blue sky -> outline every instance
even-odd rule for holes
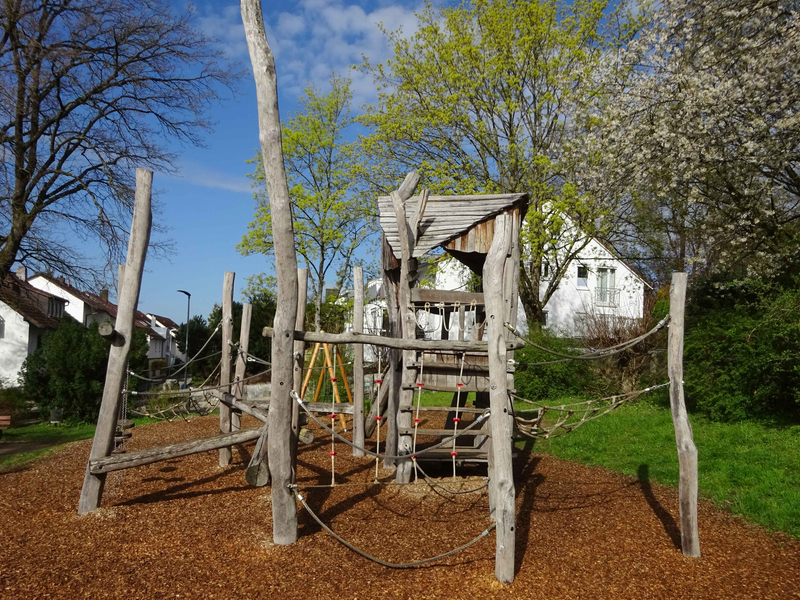
[[[173,176],[154,173],[154,186],[159,192],[163,210],[159,223],[171,229],[167,236],[174,241],[175,253],[167,260],[147,260],[139,306],[140,310],[168,316],[179,322],[185,321],[186,298],[175,290],[184,289],[192,292],[192,313],[207,317],[214,303],[220,301],[224,270],[236,271],[235,299],[240,300],[248,275],[272,270],[264,256],[242,257],[235,249],[254,213],[254,203],[247,174],[253,168],[244,161],[252,158],[258,146],[258,136],[255,91],[237,2],[195,3],[198,26],[218,40],[225,53],[248,71],[240,83],[237,95],[211,111],[210,116],[216,122],[215,131],[205,137],[206,148],[182,147],[178,173]],[[295,2],[265,1],[263,7],[268,39],[276,58],[281,113],[295,112],[299,95],[309,82],[323,89],[332,72],[347,73],[351,64],[360,63],[362,53],[375,62],[389,58],[388,47],[376,24],[382,21],[390,31],[402,26],[405,34],[412,32],[416,21],[413,12],[423,6],[420,2],[361,2],[329,0],[306,0]],[[359,73],[353,73],[354,108],[375,99],[375,85]]]

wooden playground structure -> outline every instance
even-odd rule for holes
[[[387,335],[364,334],[364,280],[360,267],[354,271],[355,302],[352,333],[335,334],[303,331],[308,274],[297,266],[280,141],[273,59],[266,42],[258,3],[242,1],[242,11],[258,92],[262,149],[272,211],[279,304],[273,327],[262,332],[272,337],[271,396],[267,403],[247,401],[245,391],[250,308],[245,304],[239,347],[233,346],[233,273],[224,274],[220,384],[206,389],[220,400],[220,433],[213,437],[130,453],[112,454],[122,395],[134,313],[138,299],[151,223],[150,200],[152,172],[138,169],[136,199],[126,265],[120,276],[119,308],[100,413],[80,499],[79,514],[99,508],[108,472],[217,449],[220,467],[230,465],[232,445],[258,440],[245,476],[252,485],[271,484],[274,543],[289,544],[297,539],[297,500],[332,535],[364,556],[389,567],[407,567],[449,556],[496,531],[495,576],[502,582],[513,581],[515,564],[515,486],[512,461],[515,433],[542,438],[569,428],[576,413],[584,421],[599,415],[609,404],[559,408],[566,417],[549,422],[545,416],[552,407],[534,407],[532,418],[514,414],[514,351],[527,343],[516,329],[520,256],[520,231],[528,203],[527,193],[465,196],[431,196],[426,189],[415,195],[420,176],[411,171],[396,191],[378,200],[383,237],[382,252],[383,281],[389,322]],[[302,412],[331,434],[332,487],[335,483],[335,440],[351,445],[353,455],[396,468],[395,483],[412,486],[422,460],[456,464],[473,461],[487,463],[490,512],[493,524],[473,540],[445,554],[397,566],[372,557],[338,537],[310,509],[294,478]],[[697,529],[697,457],[683,399],[682,366],[685,274],[675,274],[672,285],[668,351],[671,401],[680,463],[681,536],[684,555],[699,556]],[[482,277],[483,292],[473,293],[421,289],[417,287],[418,258],[436,247],[442,249]],[[379,367],[378,389],[370,414],[364,415],[364,344],[389,349],[387,370]],[[304,399],[320,349],[324,357],[315,395],[326,373],[335,387],[332,404]],[[429,312],[438,306],[449,339],[426,339],[420,333],[417,312]],[[422,407],[420,399],[423,389],[454,393],[451,407]],[[447,411],[447,425],[441,430],[421,429],[421,411]],[[353,386],[349,387],[338,344],[354,345]],[[634,340],[595,353],[592,359],[605,358],[641,340]],[[263,427],[240,429],[241,412],[261,420]],[[338,362],[348,401],[344,402],[336,388]],[[364,444],[375,429],[379,438],[374,452]],[[315,343],[310,368],[306,367],[306,343]],[[419,436],[436,437],[441,441],[427,445],[417,444]],[[352,432],[347,432],[343,415],[352,415]],[[474,407],[466,407],[467,394],[475,393]],[[467,336],[466,311],[474,314]],[[425,474],[422,485],[433,485]],[[230,373],[235,352],[235,374]]]

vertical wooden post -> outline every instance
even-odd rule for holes
[[[152,222],[151,207],[152,171],[137,168],[135,199],[131,231],[128,246],[124,281],[119,281],[118,307],[115,325],[117,342],[110,347],[106,377],[96,430],[90,454],[89,461],[109,456],[112,451],[121,395],[134,329],[134,316],[138,302],[142,277]],[[78,514],[86,514],[100,506],[105,480],[105,474],[91,474],[88,463],[79,503]]]
[[[354,355],[353,382],[354,388],[353,439],[354,447],[351,455],[357,457],[365,456],[362,449],[365,443],[364,426],[364,344],[354,344]],[[362,265],[355,265],[353,274],[354,292],[353,331],[357,333],[363,333],[364,315],[364,286]]]
[[[305,322],[308,282],[308,272],[306,268],[298,268],[298,289],[297,312],[295,320],[295,330],[305,331]],[[302,388],[303,372],[305,360],[305,344],[301,341],[295,341],[293,350],[294,354],[293,379],[293,389],[299,393]],[[293,401],[292,406],[292,481],[296,481],[296,459],[299,431],[299,405]]]
[[[492,489],[494,497],[496,529],[496,552],[495,575],[498,580],[505,583],[513,582],[514,574],[515,540],[514,526],[515,520],[515,492],[512,459],[513,416],[511,412],[507,386],[505,317],[507,313],[505,299],[510,290],[505,289],[504,269],[507,259],[513,234],[512,215],[504,214],[496,216],[494,237],[484,265],[483,280],[488,332],[488,350],[490,378],[490,424],[493,460]]]
[[[387,389],[385,417],[386,427],[384,444],[386,456],[397,456],[397,423],[400,389],[400,351],[395,349],[389,349],[388,353],[389,363],[387,374],[381,387]],[[387,307],[387,313],[389,322],[388,333],[389,337],[399,337],[401,333],[397,300],[397,279],[399,275],[399,268],[388,268],[386,264],[394,261],[393,252],[384,233],[382,251],[383,257],[383,284]],[[387,457],[383,462],[384,468],[390,468],[395,466],[395,460]]]
[[[225,272],[224,276],[222,300],[221,356],[220,375],[220,393],[230,393],[231,371],[231,345],[233,334],[233,300],[235,273],[231,272]],[[230,408],[220,402],[219,408],[220,412],[220,433],[230,433],[232,425],[232,417]],[[231,461],[231,447],[225,447],[219,449],[219,466],[224,467],[229,465]]]
[[[268,195],[273,222],[273,235],[278,291],[272,350],[272,395],[269,413],[269,464],[272,481],[271,491],[274,543],[284,545],[294,543],[297,538],[297,510],[295,496],[289,486],[292,482],[292,421],[293,351],[294,347],[293,332],[296,320],[298,293],[297,265],[289,193],[284,165],[275,62],[267,41],[260,0],[240,0],[241,13],[256,86],[259,121],[259,136]]]
[[[697,515],[698,493],[698,454],[685,404],[683,384],[683,357],[685,301],[688,277],[686,273],[673,273],[670,291],[670,319],[668,339],[668,369],[670,384],[670,403],[678,453],[680,478],[679,483],[680,525],[682,553],[689,557],[700,557],[700,552]]]
[[[252,315],[252,304],[248,303],[244,303],[242,309],[242,315],[240,327],[239,348],[236,363],[233,393],[237,400],[242,401],[244,394],[244,384],[242,380],[245,378],[247,362],[247,354],[249,350],[249,338]],[[241,411],[237,410],[233,410],[231,414],[231,428],[233,432],[241,429]]]

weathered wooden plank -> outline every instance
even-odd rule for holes
[[[235,273],[231,272],[225,272],[224,276],[222,300],[222,326],[221,330],[222,342],[222,350],[220,368],[220,388],[223,393],[229,393],[231,389],[229,385],[231,381],[231,344],[233,336],[233,300]],[[233,422],[231,409],[223,404],[220,408],[220,434],[231,432]],[[230,464],[232,455],[230,447],[221,447],[219,451],[219,466],[224,467]]]
[[[247,442],[257,438],[262,434],[263,426],[260,427],[217,435],[212,437],[195,440],[123,454],[115,455],[89,461],[89,468],[94,473],[104,473],[131,468],[184,456],[217,449]]]
[[[670,402],[679,462],[679,497],[681,541],[682,551],[685,556],[700,557],[697,508],[698,502],[698,454],[685,404],[683,385],[683,361],[685,298],[688,278],[687,273],[673,273],[670,291],[670,318],[668,340],[668,369],[670,384]]]
[[[295,322],[295,330],[303,330],[305,326],[305,319],[307,300],[308,278],[308,272],[306,268],[298,268],[298,289],[297,312]],[[293,373],[293,389],[298,392],[302,389],[303,371],[305,364],[305,344],[301,341],[295,341],[293,349],[294,354]],[[292,448],[291,452],[292,462],[292,481],[296,482],[296,461],[298,441],[300,436],[299,406],[293,402],[292,407],[291,427],[292,435]]]
[[[292,544],[297,538],[296,498],[290,488],[293,474],[292,413],[291,389],[293,385],[293,340],[292,331],[295,327],[298,293],[297,267],[289,191],[285,174],[276,75],[274,58],[267,41],[260,0],[240,0],[241,12],[256,87],[259,122],[259,137],[272,222],[275,263],[277,279],[277,310],[274,322],[276,333],[272,346],[272,397],[269,415],[269,466],[272,479],[271,493],[273,520],[273,542],[280,545]]]
[[[453,436],[455,432],[451,429],[427,429],[420,427],[416,432],[418,436]],[[463,437],[468,437],[474,435],[481,435],[490,436],[490,430],[482,428],[480,429],[475,429],[468,431],[470,432]],[[399,429],[400,434],[413,435],[414,433],[414,428],[410,428],[408,429]],[[457,440],[456,439],[458,445],[458,438]]]
[[[358,457],[364,456],[362,448],[365,442],[364,419],[364,384],[363,345],[357,344],[353,345],[354,352],[353,379],[354,390],[353,435],[353,442],[355,446],[352,450],[352,455]],[[360,265],[356,265],[353,272],[354,288],[353,330],[357,333],[363,333],[364,315],[364,289],[363,270]]]
[[[454,410],[454,408],[450,406],[421,406],[417,407],[404,407],[400,410],[411,412],[418,410],[421,412],[449,412]],[[459,407],[459,412],[464,413],[470,413],[481,414],[486,412],[485,408]]]
[[[480,341],[431,340],[395,338],[368,334],[345,333],[335,334],[323,332],[312,332],[294,331],[294,339],[309,342],[315,342],[339,344],[367,344],[403,350],[417,350],[421,351],[461,353],[466,352],[486,352],[488,347],[486,342]],[[515,340],[508,343],[507,348],[511,350],[523,347],[524,343]],[[262,332],[265,337],[274,337],[274,328],[264,327]]]
[[[415,303],[422,303],[428,302],[433,305],[440,302],[452,304],[459,301],[463,305],[469,305],[474,301],[477,305],[484,306],[484,294],[482,293],[428,289],[422,288],[413,288],[411,291],[411,301]],[[435,310],[435,305],[430,308]]]
[[[499,215],[496,220],[495,233],[491,249],[487,255],[483,272],[483,280],[488,326],[488,345],[490,376],[490,398],[493,472],[490,476],[490,492],[494,496],[496,531],[496,552],[495,573],[497,580],[509,584],[514,578],[515,535],[514,531],[515,515],[515,489],[513,475],[512,448],[513,421],[507,387],[506,368],[506,339],[504,323],[506,313],[504,287],[504,267],[511,243],[513,226],[511,215]]]
[[[252,304],[248,303],[244,303],[242,307],[242,314],[240,326],[239,349],[237,356],[233,388],[233,394],[237,400],[241,401],[243,397],[244,386],[243,379],[245,378],[247,363],[247,354],[249,350],[249,338],[252,314]],[[231,413],[231,430],[234,431],[241,429],[241,412],[234,409]]]
[[[268,484],[270,480],[270,476],[268,462],[268,427],[264,427],[257,441],[249,463],[245,473],[245,479],[248,484],[254,487],[262,487]]]
[[[126,370],[133,335],[134,317],[139,298],[141,282],[150,236],[152,220],[151,207],[152,171],[137,168],[134,208],[126,260],[125,274],[118,283],[119,297],[115,328],[121,338],[121,343],[113,344],[110,349],[103,395],[95,433],[79,502],[78,514],[86,514],[100,506],[106,476],[90,471],[91,461],[101,459],[110,455],[112,451],[123,382],[127,375]]]

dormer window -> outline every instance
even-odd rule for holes
[[[59,318],[63,317],[64,311],[64,302],[58,299],[54,298],[48,298],[48,316],[56,318]]]

